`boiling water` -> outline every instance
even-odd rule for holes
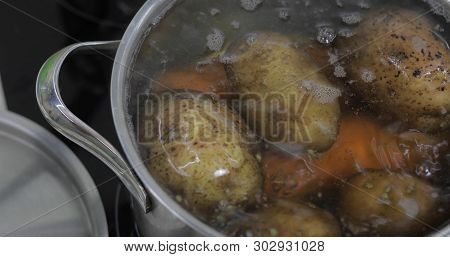
[[[448,41],[450,28],[448,24],[449,14],[441,9],[434,10],[440,17],[430,12],[430,4],[436,7],[435,1],[424,1],[402,0],[397,1],[373,0],[219,0],[213,1],[201,0],[184,0],[177,4],[151,32],[138,51],[129,86],[130,98],[129,111],[133,125],[133,130],[137,130],[139,118],[137,114],[139,96],[148,94],[155,88],[166,87],[159,82],[159,78],[172,70],[192,65],[199,66],[219,61],[224,64],[233,63],[233,56],[226,51],[237,41],[245,37],[247,44],[252,45],[256,40],[253,33],[261,31],[271,31],[292,36],[302,43],[321,50],[327,57],[327,63],[332,69],[330,80],[339,85],[341,91],[331,90],[333,97],[341,97],[342,116],[366,113],[387,130],[394,131],[398,130],[396,121],[377,120],[378,116],[374,113],[352,92],[347,91],[344,85],[352,82],[341,62],[341,57],[336,49],[336,40],[354,37],[355,28],[363,21],[368,13],[380,7],[395,8],[399,7],[415,11],[431,19],[433,26],[431,30],[443,41]],[[281,218],[286,218],[288,214],[283,211],[258,215],[258,209],[270,208],[271,196],[263,196],[258,207],[240,209],[231,214],[207,217],[198,212],[197,215],[206,222],[231,235],[266,235],[260,225],[247,227],[239,225],[239,220],[258,223],[279,214]],[[297,201],[307,205],[312,204],[332,214],[342,232],[342,236],[359,234],[339,214],[337,203],[342,200],[337,192],[348,182],[340,182],[331,192],[319,190],[305,199]],[[425,179],[439,190],[432,193],[434,198],[438,198],[440,203],[431,210],[446,216],[450,195],[449,155],[435,166],[437,171]],[[411,235],[425,235],[444,225],[443,218],[437,218],[417,231],[411,232]],[[416,215],[421,207],[416,201],[409,198],[399,204],[411,216]],[[371,83],[377,78],[373,70],[363,69],[360,76],[364,82]],[[315,216],[314,212],[306,214],[302,207],[296,206],[290,212],[298,212],[300,216]],[[260,144],[265,153],[280,154],[273,146]],[[280,235],[279,228],[265,228],[272,235]],[[448,139],[447,131],[443,131],[438,137]],[[381,225],[386,221],[379,217],[374,217]],[[284,201],[280,209],[290,209]],[[142,146],[143,157],[147,156],[147,150]],[[174,198],[182,198],[174,191]],[[307,222],[300,217],[296,222]],[[371,189],[371,185],[366,183],[367,189]],[[296,201],[289,197],[288,202]]]

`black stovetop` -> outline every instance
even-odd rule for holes
[[[35,97],[35,81],[40,67],[49,56],[65,46],[77,42],[120,39],[130,21],[145,0],[0,0],[0,27],[2,36],[0,40],[0,72],[9,109],[14,112],[32,120],[46,128],[66,143],[75,153],[88,169],[97,185],[114,177],[113,172],[93,156],[56,132],[45,121],[38,108]],[[120,148],[115,132],[110,109],[109,90],[110,75],[113,61],[101,56],[83,54],[70,57],[62,72],[60,82],[62,94],[66,104],[74,113],[108,139],[115,147]],[[117,193],[120,183],[116,178],[98,188],[103,201],[108,221],[110,236],[119,235],[124,236],[134,235],[134,226],[126,190],[120,190],[121,194]]]

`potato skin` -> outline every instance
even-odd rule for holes
[[[338,210],[342,221],[347,230],[356,236],[414,236],[422,234],[430,229],[424,224],[437,224],[437,196],[438,192],[431,186],[418,178],[407,175],[396,173],[390,173],[386,171],[373,171],[353,177],[348,183],[354,186],[347,185],[341,192],[339,201]]]
[[[318,67],[301,50],[296,48],[292,40],[288,37],[275,33],[259,32],[250,34],[256,40],[250,44],[247,39],[237,43],[237,46],[229,51],[235,58],[232,63],[226,66],[227,73],[236,92],[242,96],[242,107],[241,112],[250,126],[266,139],[273,142],[290,143],[304,145],[312,149],[321,151],[329,148],[336,138],[340,113],[338,101],[340,90],[334,87],[322,74],[318,73]],[[260,106],[254,106],[250,104],[252,97],[246,98],[244,97],[255,94]],[[273,127],[282,123],[281,130]],[[281,108],[277,108],[274,103],[278,103]]]
[[[242,217],[238,217],[236,223],[229,225],[226,230],[226,235],[237,236],[246,236],[267,237],[271,236],[288,237],[336,237],[341,235],[340,226],[336,219],[328,212],[317,208],[309,204],[295,203],[282,200],[278,200],[269,207],[260,210],[252,214],[246,214]]]
[[[251,136],[246,134],[247,130],[240,117],[225,105],[215,101],[211,97],[195,96],[191,95],[187,97],[169,96],[167,100],[162,101],[156,104],[156,111],[146,119],[156,126],[151,128],[156,137],[152,137],[148,145],[149,153],[149,161],[146,162],[150,171],[160,183],[167,186],[187,208],[195,212],[207,215],[219,208],[242,207],[255,201],[260,193],[262,184],[262,175],[251,144]]]
[[[450,125],[450,86],[448,73],[450,56],[449,51],[441,40],[432,33],[433,29],[429,21],[424,17],[413,11],[389,8],[389,11],[383,10],[374,11],[368,15],[356,30],[356,35],[348,39],[341,39],[337,42],[342,53],[354,52],[346,66],[350,80],[356,81],[354,88],[362,97],[366,101],[382,112],[389,112],[411,126],[424,132],[434,132],[448,129]],[[365,72],[365,79],[361,78]]]

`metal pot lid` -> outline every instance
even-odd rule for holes
[[[95,185],[87,171],[75,155],[60,141],[47,131],[36,124],[19,116],[2,109],[4,100],[0,94],[0,236],[107,236],[107,224],[102,202]]]

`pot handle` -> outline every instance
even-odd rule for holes
[[[59,89],[59,75],[62,65],[69,54],[75,51],[84,49],[96,51],[103,50],[116,50],[120,41],[102,41],[100,42],[89,42],[73,44],[59,51],[51,56],[43,65],[39,73],[36,86],[36,94],[38,103],[41,111],[50,125],[63,135],[87,150],[105,163],[109,167],[113,170],[131,193],[139,202],[144,209],[146,213],[150,211],[150,203],[149,194],[147,193],[139,180],[125,160],[117,150],[103,137],[74,115],[65,105],[61,97]]]

